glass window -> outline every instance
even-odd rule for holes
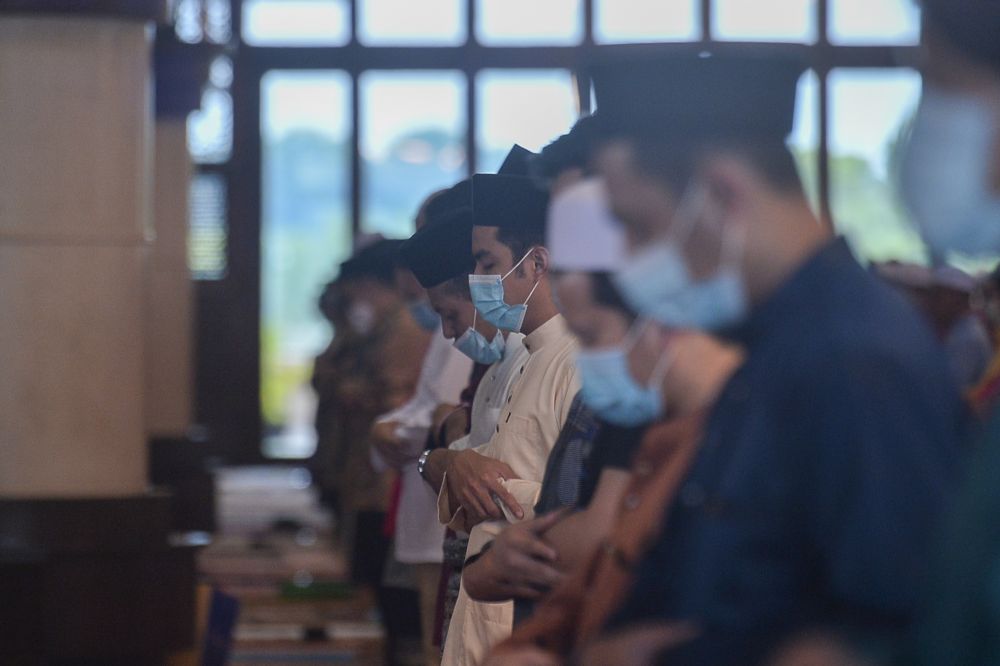
[[[477,147],[476,170],[480,172],[495,172],[514,143],[536,152],[557,137],[567,132],[576,120],[578,114],[576,94],[572,76],[567,70],[483,70],[477,77]]]
[[[920,33],[920,14],[918,3],[911,0],[834,0],[830,5],[829,39],[832,44],[889,44],[894,45],[919,43]]]
[[[831,206],[836,228],[847,237],[858,256],[868,260],[926,261],[923,244],[906,217],[895,190],[894,177],[898,154],[899,136],[914,114],[921,88],[918,72],[906,69],[837,70],[831,71],[829,82],[831,109],[830,159],[831,181]]]
[[[358,40],[367,45],[459,45],[466,41],[467,32],[464,0],[359,0]]]
[[[188,266],[193,278],[197,280],[217,280],[225,277],[227,266],[227,191],[225,178],[219,174],[199,173],[192,178],[189,189],[189,210]]]
[[[233,102],[228,88],[232,80],[232,63],[228,58],[222,57],[215,60],[210,69],[209,84],[203,89],[200,107],[189,115],[187,121],[188,135],[187,139],[189,152],[193,160],[198,163],[219,163],[227,161],[232,153],[233,131]]]
[[[350,40],[350,16],[346,0],[244,0],[242,12],[242,37],[244,42],[254,45],[273,46],[287,45],[294,46],[327,45],[333,46],[347,44]]]
[[[788,140],[788,144],[795,156],[804,187],[814,212],[819,213],[819,83],[817,75],[812,69],[803,74],[798,83],[795,116],[793,130]]]
[[[715,0],[712,22],[713,37],[722,40],[747,41],[770,41],[812,43],[817,40],[817,0]]]
[[[387,237],[405,237],[412,234],[414,217],[423,199],[433,191],[453,184],[466,175],[466,159],[464,147],[466,78],[462,72],[444,70],[435,72],[415,71],[368,71],[360,78],[361,112],[360,118],[362,169],[362,232],[380,233]]]
[[[476,0],[476,33],[478,41],[485,45],[570,45],[579,44],[583,37],[582,0],[489,0]]]
[[[657,3],[646,0],[595,0],[594,38],[597,43],[635,43],[665,41],[691,41],[700,38],[698,0],[663,0]]]
[[[299,457],[310,455],[315,447],[314,417],[315,397],[309,386],[312,362],[329,338],[330,331],[315,305],[325,283],[335,275],[339,263],[351,253],[350,189],[350,77],[341,71],[270,71],[261,79],[262,197],[261,248],[261,404],[265,432],[264,451],[268,456]]]

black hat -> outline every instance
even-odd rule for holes
[[[635,139],[678,140],[690,142],[732,138],[765,138],[782,140],[792,131],[797,83],[804,69],[803,62],[791,56],[759,54],[646,54],[597,64],[592,67],[600,130],[604,136],[627,136]]]
[[[425,224],[429,225],[449,215],[456,210],[462,208],[470,208],[472,204],[471,183],[469,179],[465,179],[434,197],[427,205],[425,209]]]
[[[471,252],[472,211],[468,207],[458,209],[432,223],[428,223],[401,245],[399,252],[402,264],[411,270],[424,288],[434,287],[454,278],[472,273],[475,267]]]
[[[477,226],[485,226],[544,233],[549,194],[537,187],[533,180],[526,177],[495,174],[475,174],[472,179],[473,207],[473,224]]]
[[[502,175],[525,176],[529,175],[529,162],[536,154],[515,143],[506,157],[500,167],[497,173]]]
[[[392,283],[394,276],[394,271],[397,261],[398,250],[404,241],[392,239],[380,239],[359,250],[349,259],[341,264],[339,278],[345,280],[371,278],[387,283]]]
[[[925,24],[930,25],[949,40],[955,47],[973,59],[981,61],[1000,72],[1000,0],[922,0],[925,17]]]

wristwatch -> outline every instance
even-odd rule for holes
[[[429,456],[433,449],[425,449],[420,455],[417,460],[417,470],[421,477],[424,477],[424,472],[427,460]]]

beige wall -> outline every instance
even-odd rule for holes
[[[105,19],[0,17],[0,357],[0,496],[110,496],[136,493],[145,490],[145,438],[143,418],[143,263],[150,217],[149,180],[151,150],[150,65],[151,34],[142,23]]]

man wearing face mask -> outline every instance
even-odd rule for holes
[[[497,539],[494,546],[471,566],[465,579],[470,596],[481,601],[515,600],[515,622],[530,615],[532,603],[563,573],[587,558],[610,528],[609,516],[616,510],[628,478],[627,469],[646,424],[654,418],[656,414],[636,414],[635,401],[627,399],[629,418],[604,410],[611,419],[602,421],[587,403],[587,382],[571,404],[570,414],[549,457],[535,513],[540,516],[566,506],[581,509],[576,513],[542,517],[507,528]],[[623,240],[608,212],[600,183],[585,178],[587,149],[593,118],[582,118],[569,132],[548,145],[532,163],[534,177],[550,189],[551,197],[546,234],[554,268],[553,283],[560,295],[559,307],[571,330],[583,346],[576,359],[583,378],[586,374],[579,360],[602,341],[618,342],[625,334],[618,326],[623,310],[631,321],[633,317],[610,284],[607,271],[624,252]],[[621,382],[607,383],[604,377],[589,383],[590,392],[601,390],[606,395],[618,395]],[[589,300],[592,284],[597,304],[589,307],[571,307],[582,292]]]
[[[346,546],[352,554],[352,575],[355,581],[369,584],[377,589],[381,585],[383,565],[389,545],[383,534],[383,525],[388,507],[389,488],[393,475],[373,468],[370,458],[370,426],[378,415],[399,407],[406,402],[416,389],[421,364],[430,336],[410,316],[395,288],[394,275],[400,241],[379,240],[361,249],[342,266],[338,281],[348,303],[348,324],[357,343],[351,346],[352,372],[337,384],[336,398],[344,418],[344,439],[347,449],[343,456],[343,462],[336,472],[340,477],[339,486],[344,497],[344,513],[338,517]]]
[[[460,451],[485,444],[494,432],[501,406],[518,369],[528,354],[521,343],[522,335],[513,332],[506,340],[492,325],[477,317],[469,292],[468,276],[474,268],[470,250],[472,222],[468,180],[464,182],[438,200],[442,215],[420,230],[403,245],[400,255],[427,291],[431,304],[441,318],[443,337],[451,341],[454,348],[486,370],[479,380],[470,410],[470,432],[447,448],[426,449],[419,457],[418,469],[426,481],[425,492],[433,499],[439,491],[444,472],[460,476],[461,469],[449,467]],[[448,596],[442,600],[443,620],[448,619],[458,593],[458,583],[467,545],[465,538],[450,532],[444,540],[445,567],[449,590],[454,576],[453,595],[449,605]],[[513,477],[510,466],[491,458],[477,456],[475,461],[484,463],[483,473],[491,471],[494,477]],[[490,503],[489,485],[478,489]],[[497,492],[507,492],[498,485]],[[444,527],[438,524],[436,529],[443,531]]]
[[[924,89],[909,142],[903,152],[901,192],[935,259],[946,259],[951,252],[990,256],[1000,254],[1000,38],[1000,4],[992,0],[923,0]],[[991,664],[1000,662],[1000,636],[997,610],[1000,600],[996,585],[1000,546],[996,515],[1000,505],[1000,414],[994,409],[973,455],[967,477],[944,534],[921,621],[917,625],[908,655],[901,663],[935,665]]]
[[[394,555],[404,572],[415,579],[420,606],[421,630],[425,662],[429,666],[439,663],[439,652],[435,645],[433,632],[441,567],[444,530],[437,521],[436,496],[421,478],[418,461],[429,435],[435,410],[442,405],[457,406],[472,369],[472,361],[453,347],[442,333],[442,326],[434,310],[422,324],[421,305],[429,306],[424,281],[412,270],[404,242],[399,249],[396,277],[397,288],[408,303],[410,313],[422,328],[433,321],[431,341],[424,357],[415,392],[405,404],[377,419],[372,429],[372,464],[377,469],[391,467],[399,471],[398,506],[394,522]],[[439,208],[430,205],[444,194],[436,193],[421,207],[416,224],[418,229],[440,222]],[[467,274],[471,260],[467,255],[458,254],[439,258],[437,264],[446,270],[458,262],[457,271]]]
[[[606,138],[595,159],[634,251],[615,279],[628,303],[664,325],[724,333],[746,349],[746,361],[720,393],[689,476],[669,509],[664,532],[638,567],[635,589],[612,625],[618,629],[656,620],[663,623],[651,647],[646,629],[589,648],[594,663],[608,663],[617,648],[634,655],[663,648],[663,664],[757,664],[788,638],[808,629],[842,632],[858,648],[882,648],[900,637],[912,618],[936,521],[954,484],[962,413],[943,356],[928,329],[904,298],[856,263],[842,239],[832,239],[810,210],[785,139],[791,129],[801,63],[779,56],[703,56],[676,55],[607,63],[595,68],[595,87]]]
[[[469,279],[471,295],[479,315],[501,330],[523,333],[527,356],[507,397],[492,439],[478,452],[467,453],[492,458],[509,465],[513,475],[496,480],[512,497],[498,493],[492,498],[502,505],[503,519],[483,521],[483,507],[454,502],[464,490],[450,484],[447,473],[438,499],[441,518],[456,527],[470,532],[468,556],[476,556],[505,525],[529,517],[540,486],[547,458],[567,417],[572,399],[579,387],[573,359],[575,344],[553,302],[548,279],[548,252],[543,243],[547,196],[526,177],[478,174],[472,178],[473,212],[472,251],[477,270]],[[482,604],[471,600],[462,589],[450,624],[444,655],[444,664],[474,664],[481,661],[489,647],[507,635],[512,625],[512,604]]]

